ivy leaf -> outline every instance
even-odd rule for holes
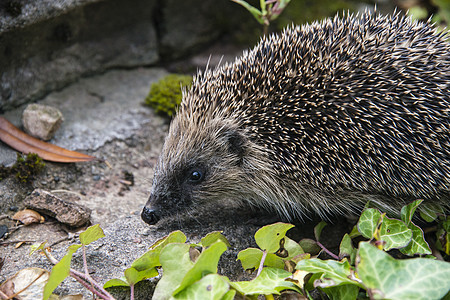
[[[83,245],[89,245],[90,243],[95,241],[103,237],[105,237],[105,235],[102,229],[99,224],[94,224],[96,225],[91,226],[84,231],[85,232],[80,233],[79,237],[80,241]]]
[[[134,285],[140,281],[144,280],[145,279],[154,277],[158,275],[158,271],[154,268],[150,269],[147,269],[143,271],[138,271],[131,267],[124,271],[125,276],[124,276],[119,279],[112,279],[106,282],[103,287],[107,288],[115,286],[129,286]]]
[[[103,287],[106,288],[112,287],[123,286],[128,287],[129,285],[124,276],[123,278],[119,279],[115,278],[115,279],[108,280],[104,285]]]
[[[445,214],[442,207],[436,204],[432,203],[423,203],[420,210],[420,215],[424,220],[428,222],[432,222],[437,219],[439,213],[440,214],[446,215]]]
[[[323,221],[322,220],[319,224],[314,227],[314,234],[317,242],[318,241],[319,241],[323,228],[327,225],[327,223]]]
[[[282,258],[285,260],[289,260],[294,257],[298,255],[303,254],[305,253],[299,244],[300,243],[298,243],[286,236],[284,239],[284,248],[287,252],[287,256]]]
[[[340,244],[340,247],[339,258],[342,259],[345,257],[348,257],[352,265],[354,264],[357,250],[353,247],[352,241],[349,235],[345,234]]]
[[[174,231],[167,236],[155,242],[150,248],[151,249],[134,261],[131,266],[132,267],[139,271],[142,271],[146,269],[150,269],[156,267],[161,266],[160,259],[160,253],[165,246],[172,243],[186,243],[186,238],[185,234],[180,231]]]
[[[209,274],[202,278],[198,281],[190,285],[185,289],[173,297],[176,299],[222,299],[229,290],[229,284],[227,278],[216,274]]]
[[[368,208],[363,211],[357,224],[357,227],[359,231],[364,237],[368,239],[372,239],[373,238],[375,234],[381,217],[381,213],[376,209],[372,208]]]
[[[165,246],[160,253],[159,258],[163,271],[163,275],[156,287],[152,299],[155,300],[170,299],[174,291],[180,284],[188,271],[193,267],[194,263],[190,259],[189,251],[190,245],[178,243],[172,243]]]
[[[238,253],[237,259],[241,261],[242,267],[246,270],[251,270],[256,269],[259,267],[263,252],[262,250],[255,248],[248,248],[243,250]],[[278,268],[283,269],[284,267],[284,260],[272,253],[268,253],[265,260],[264,265],[270,267]]]
[[[287,289],[296,291],[300,293],[302,292],[296,285],[291,282],[284,280],[293,274],[282,269],[274,268],[263,268],[260,275],[251,281],[231,282],[230,281],[230,285],[235,289],[242,294],[247,295],[266,295],[275,294],[279,295],[281,290],[282,291]]]
[[[414,201],[408,205],[402,207],[401,212],[401,219],[407,226],[412,222],[412,218],[417,208],[417,207],[424,201],[420,199]]]
[[[395,248],[396,249],[404,247],[411,241],[412,235],[412,231],[407,227],[405,223],[399,220],[393,219],[387,218],[389,217],[384,217],[380,229],[380,240],[383,240],[385,243],[383,249],[387,251]]]
[[[214,243],[219,240],[225,243],[227,247],[230,247],[231,246],[229,242],[226,237],[222,234],[222,231],[216,231],[209,233],[204,237],[201,240],[199,244],[200,247],[206,248],[213,244]]]
[[[415,225],[415,224],[411,222],[408,226],[412,233],[412,237],[410,243],[405,247],[400,249],[401,252],[406,255],[412,256],[418,254],[430,254],[432,253],[430,248],[427,242],[425,241],[424,236],[422,229]]]
[[[412,256],[418,254],[431,254],[431,250],[428,244],[424,238],[423,231],[419,227],[415,225],[412,221],[413,216],[417,208],[424,200],[416,200],[410,204],[405,206],[401,210],[401,218],[402,220],[412,232],[412,237],[410,243],[406,247],[399,249],[403,254]]]
[[[311,239],[306,238],[299,241],[299,244],[304,252],[306,253],[310,253],[311,255],[315,255],[319,253],[321,250],[321,249],[317,244],[317,242]]]
[[[358,286],[349,284],[345,284],[345,285],[329,287],[327,288],[322,288],[321,290],[325,292],[331,300],[356,300],[360,289]]]
[[[221,241],[218,241],[203,251],[199,256],[192,268],[189,269],[179,285],[172,294],[175,295],[202,278],[204,276],[211,273],[217,273],[217,269],[219,260],[222,254],[226,251],[227,247],[225,243]]]
[[[356,268],[359,276],[366,288],[369,289],[375,299],[439,299],[446,295],[450,288],[450,263],[442,261],[420,258],[397,260],[393,258],[383,251],[378,249],[366,242],[359,243],[359,263]]]
[[[287,231],[295,225],[278,222],[280,223],[277,223],[265,226],[258,230],[255,234],[255,240],[257,244],[262,250],[266,250],[269,253],[275,253],[280,247],[280,242],[285,236]]]
[[[348,261],[345,258],[343,261],[329,260],[323,260],[315,258],[309,259],[302,260],[297,263],[296,269],[313,273],[323,273],[320,279],[322,282],[322,284],[318,286],[323,287],[336,286],[344,284],[355,284],[362,287],[357,281],[350,279],[354,277],[351,267]]]
[[[56,264],[53,267],[49,278],[47,283],[44,288],[43,299],[48,300],[52,293],[55,289],[70,273],[70,264],[72,257],[73,253],[74,253],[82,246],[78,244],[73,245],[69,246],[67,254]]]

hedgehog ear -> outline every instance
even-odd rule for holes
[[[246,142],[246,138],[241,134],[234,130],[230,130],[230,131],[227,135],[228,146],[228,150],[239,157],[239,165],[241,165],[244,156],[246,151],[245,148]]]

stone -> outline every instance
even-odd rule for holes
[[[64,119],[61,111],[54,107],[45,105],[35,104],[29,104],[24,111],[22,117],[22,121],[26,132],[33,136],[46,141],[50,140],[54,135],[59,128],[62,123]]]
[[[48,192],[41,189],[35,189],[24,201],[25,206],[46,215],[53,217],[58,220],[58,221],[71,227],[79,227],[88,223],[90,219],[91,209],[81,205],[60,199],[60,198]]]

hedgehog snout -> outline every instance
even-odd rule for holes
[[[146,206],[146,207],[143,208],[141,215],[142,220],[147,223],[147,224],[152,225],[156,224],[160,219],[160,217],[156,210],[150,208]]]

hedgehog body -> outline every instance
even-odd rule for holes
[[[155,171],[151,195],[142,213],[143,220],[151,224],[156,223],[160,218],[201,206],[226,201],[247,201],[252,204],[274,210],[290,219],[312,211],[321,215],[345,213],[359,209],[369,200],[388,210],[395,210],[406,203],[419,198],[447,205],[450,198],[450,46],[445,33],[437,33],[433,25],[413,21],[400,15],[382,16],[367,12],[356,16],[337,17],[308,25],[287,28],[283,33],[263,38],[258,45],[233,62],[197,75],[191,89],[184,93],[179,111],[173,120]]]

